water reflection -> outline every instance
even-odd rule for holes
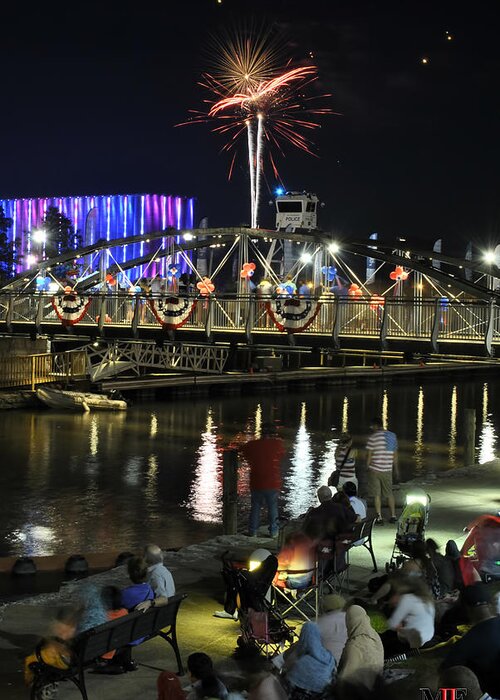
[[[343,401],[342,414],[342,432],[348,432],[348,421],[349,405],[349,401],[347,396],[345,396]]]
[[[92,415],[90,427],[89,439],[90,447],[90,453],[92,456],[96,456],[98,452],[99,444],[99,433],[97,415]]]
[[[301,402],[300,421],[292,451],[290,477],[287,481],[285,497],[287,512],[294,518],[305,512],[314,500],[314,494],[317,486],[312,477],[312,471],[313,457],[311,449],[311,438],[306,426],[306,402]]]
[[[382,406],[382,419],[383,427],[387,430],[388,424],[389,402],[387,389],[384,389],[383,393]]]
[[[260,403],[259,403],[256,408],[255,415],[255,437],[256,439],[260,439],[261,435],[262,423],[262,407]]]
[[[152,439],[156,437],[158,430],[158,419],[156,413],[152,412],[154,413],[151,413],[150,434],[150,438]]]
[[[154,507],[156,501],[157,493],[158,472],[159,472],[158,458],[155,454],[151,454],[148,459],[148,466],[146,475],[145,496],[146,500],[151,507]]]
[[[457,388],[455,384],[452,390],[450,412],[450,421],[449,444],[449,466],[456,466],[457,438]]]
[[[217,427],[214,422],[212,408],[208,408],[205,429],[201,436],[201,444],[198,450],[196,468],[192,491],[192,497],[186,505],[190,511],[194,519],[209,522],[218,522],[221,518],[221,506],[222,486],[221,482],[222,466],[222,458],[217,439]]]
[[[423,387],[419,387],[417,403],[416,430],[414,457],[416,470],[421,473],[423,466],[424,435],[424,394]]]
[[[488,384],[484,382],[483,389],[482,416],[482,428],[479,437],[479,444],[478,463],[483,464],[496,458],[495,448],[496,448],[497,437],[494,425],[489,416],[488,409]]]
[[[143,457],[139,456],[133,456],[126,460],[125,465],[123,472],[123,480],[126,485],[131,486],[136,486],[139,484],[141,473],[143,461]]]
[[[136,403],[127,412],[79,415],[45,411],[0,412],[0,449],[5,467],[0,472],[0,487],[3,497],[0,513],[0,554],[47,554],[54,552],[67,555],[76,551],[138,549],[146,537],[170,547],[197,541],[220,532],[222,485],[222,446],[236,439],[244,441],[261,434],[262,422],[271,421],[280,426],[287,453],[283,462],[283,491],[279,506],[284,517],[299,515],[315,502],[315,491],[329,476],[334,466],[334,453],[340,432],[350,428],[356,448],[365,446],[364,430],[378,405],[384,421],[399,436],[401,473],[405,479],[458,465],[462,439],[460,420],[464,408],[475,408],[477,417],[477,457],[481,464],[495,457],[500,425],[500,390],[495,381],[462,382],[457,386],[444,382],[426,382],[422,386],[402,385],[351,387],[306,393],[292,391],[280,394],[149,403]],[[244,528],[249,507],[248,468],[239,469],[239,523]]]

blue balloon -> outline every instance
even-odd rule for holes
[[[337,271],[336,267],[332,266],[323,266],[321,270],[323,274],[325,276],[328,281],[333,281],[337,275]]]

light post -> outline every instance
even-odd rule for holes
[[[37,229],[32,233],[32,238],[33,242],[37,243],[39,247],[39,256],[42,261],[45,257],[45,246],[47,238],[47,234],[45,230],[41,229]]]
[[[489,250],[484,253],[483,256],[484,261],[488,264],[489,268],[489,274],[487,274],[487,285],[488,289],[493,290],[495,285],[495,278],[492,272],[492,265],[495,264],[496,256],[495,251]]]

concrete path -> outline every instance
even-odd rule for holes
[[[272,550],[277,544],[268,538],[249,538],[239,535],[232,537],[218,537],[205,543],[184,548],[178,552],[167,552],[165,562],[172,572],[179,592],[186,592],[188,596],[181,606],[178,621],[178,636],[181,653],[184,659],[194,651],[204,651],[212,656],[220,671],[234,688],[243,683],[241,666],[232,656],[239,633],[239,623],[214,617],[212,612],[222,608],[224,590],[220,570],[220,555],[228,550],[249,554],[260,545]],[[486,465],[456,470],[442,477],[402,485],[399,502],[410,488],[417,485],[425,489],[431,497],[430,517],[426,534],[434,538],[443,548],[448,539],[455,539],[460,546],[464,538],[463,528],[481,513],[496,513],[500,506],[500,459]],[[2,606],[0,610],[0,699],[15,700],[30,697],[22,679],[22,657],[33,650],[37,638],[45,632],[49,619],[58,606],[73,600],[81,582],[63,586],[59,593],[42,595]],[[156,700],[156,679],[162,669],[175,670],[175,659],[168,645],[159,638],[139,646],[133,655],[140,665],[138,671],[120,676],[102,676],[87,674],[89,697],[93,700],[117,698],[121,700]],[[351,593],[363,591],[368,580],[373,576],[370,555],[363,547],[353,549],[351,556]],[[385,563],[390,560],[395,538],[396,526],[387,524],[374,529],[374,546],[380,573],[384,573]],[[124,566],[93,576],[96,585],[111,583],[121,586],[129,584]],[[79,693],[70,683],[64,683],[60,691],[61,700],[79,698]],[[183,685],[189,681],[184,676]]]

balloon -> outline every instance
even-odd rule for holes
[[[180,267],[177,264],[173,263],[168,266],[167,273],[167,277],[168,281],[172,281],[175,279],[180,277],[181,273]]]
[[[107,283],[112,286],[116,285],[116,280],[112,274],[107,274],[106,277],[106,283]]]
[[[328,281],[333,281],[337,275],[337,271],[336,267],[332,266],[323,266],[321,269],[322,274],[325,276]]]
[[[204,277],[202,281],[198,282],[196,286],[202,296],[208,296],[215,291],[215,287],[210,278]]]
[[[379,308],[383,306],[385,303],[385,298],[382,296],[377,295],[373,295],[370,300],[370,309],[374,310],[375,311]]]
[[[402,266],[396,266],[395,270],[390,273],[389,276],[391,280],[398,281],[405,281],[408,277],[409,273],[404,270]]]
[[[349,288],[348,292],[349,296],[356,297],[362,296],[363,293],[358,284],[354,283],[352,283]]]
[[[255,263],[251,262],[253,263],[244,263],[241,271],[240,272],[240,277],[244,279],[248,279],[253,276],[255,271],[256,267]]]

